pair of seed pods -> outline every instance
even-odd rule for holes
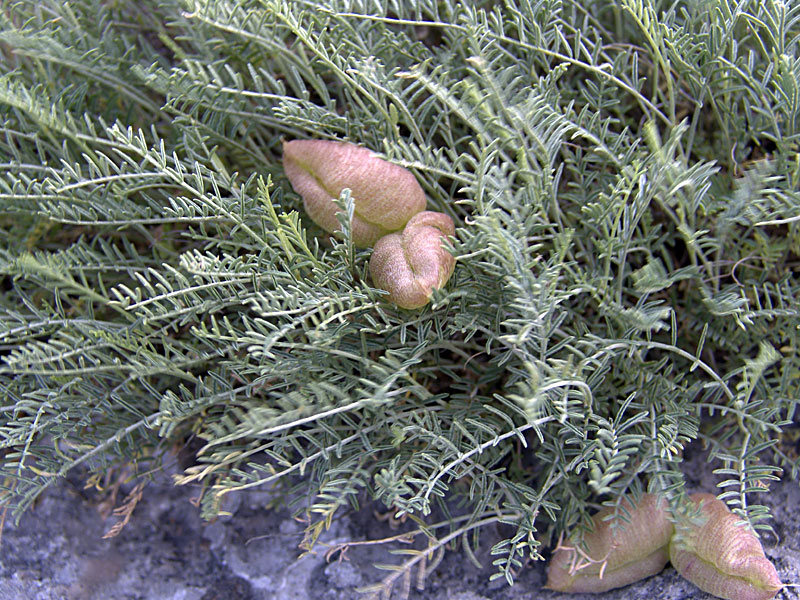
[[[357,247],[374,247],[369,267],[373,285],[390,293],[385,298],[402,308],[417,309],[428,303],[433,290],[444,286],[454,270],[455,260],[443,245],[446,239],[455,233],[453,220],[446,214],[425,210],[427,202],[423,191],[413,174],[406,169],[382,159],[367,149],[350,143],[319,140],[296,140],[283,143],[283,164],[285,173],[295,191],[302,197],[306,213],[318,226],[331,233],[341,228],[336,214],[339,209],[333,200],[348,188],[354,201],[354,214],[351,225],[352,239]]]
[[[581,539],[558,544],[548,568],[547,588],[564,592],[598,593],[626,585],[660,572],[669,560],[682,576],[706,592],[727,600],[767,600],[774,597],[783,586],[773,565],[766,557],[760,542],[746,524],[711,494],[695,494],[675,513],[668,512],[664,499],[646,493],[638,501],[622,500],[623,518],[610,519],[615,509],[605,508],[593,517],[592,530]]]

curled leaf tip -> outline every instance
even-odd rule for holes
[[[442,288],[451,276],[455,265],[455,259],[443,245],[445,239],[455,233],[453,221],[448,215],[430,211],[424,211],[415,215],[410,219],[401,233],[394,233],[381,238],[375,245],[369,266],[370,272],[374,285],[389,292],[388,300],[402,308],[411,309],[420,308],[429,302],[432,290]]]
[[[664,501],[654,494],[645,494],[635,503],[626,498],[622,503],[623,512],[613,521],[608,518],[615,512],[613,508],[604,508],[592,517],[593,530],[583,536],[582,542],[574,536],[570,542],[560,543],[554,552],[548,568],[546,588],[568,593],[599,593],[623,586],[651,576],[661,571],[668,561],[668,549],[673,530]]]
[[[345,188],[350,188],[355,208],[352,226],[353,242],[360,247],[369,247],[386,234],[401,230],[412,216],[425,209],[426,199],[423,191],[413,174],[408,170],[380,158],[368,149],[346,142],[318,140],[294,140],[283,143],[283,164],[285,173],[293,188],[303,199],[305,211],[312,220],[325,230],[332,233],[341,227],[336,217],[338,208],[334,202]]]
[[[761,543],[740,517],[731,512],[724,503],[710,494],[694,494],[690,497],[692,505],[687,513],[676,522],[676,533],[670,545],[670,561],[681,575],[704,591],[726,600],[768,600],[776,595],[783,585],[773,565],[766,557]]]

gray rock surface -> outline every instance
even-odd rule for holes
[[[391,572],[374,568],[376,563],[397,562],[403,557],[387,553],[387,548],[402,549],[403,545],[357,545],[328,563],[325,550],[344,541],[378,539],[399,533],[373,517],[374,505],[338,518],[320,538],[316,553],[300,557],[301,524],[292,519],[289,509],[270,505],[275,499],[265,491],[243,493],[225,506],[232,515],[207,524],[200,519],[198,509],[191,503],[194,489],[172,486],[167,477],[147,485],[129,523],[116,538],[101,539],[117,518],[100,516],[98,499],[88,495],[78,485],[65,481],[47,492],[38,504],[24,516],[19,525],[7,521],[0,545],[0,600],[353,600],[364,597],[355,590],[379,581]],[[484,567],[480,570],[460,553],[448,552],[439,567],[427,576],[423,590],[410,581],[409,600],[568,600],[608,600],[641,599],[683,600],[712,598],[679,577],[670,566],[656,577],[598,596],[565,595],[541,589],[545,576],[544,563],[524,565],[511,588],[502,580],[488,581],[494,570],[489,552],[492,532],[486,532],[478,558]],[[779,539],[765,539],[766,552],[786,584],[800,582],[800,485],[788,479],[773,484],[763,500],[773,508],[775,530]],[[697,482],[701,489],[714,490],[713,476],[703,475]],[[797,588],[788,587],[777,598],[800,598]],[[397,584],[391,599],[402,598],[402,585]]]

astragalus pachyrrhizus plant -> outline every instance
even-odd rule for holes
[[[650,490],[671,501],[684,489],[683,460],[687,453],[704,452],[719,478],[723,500],[757,531],[769,527],[762,499],[771,478],[798,476],[800,461],[780,443],[800,397],[800,214],[798,153],[800,4],[790,2],[597,0],[363,2],[358,0],[167,0],[157,3],[40,0],[6,3],[0,15],[0,501],[17,516],[48,486],[76,467],[92,483],[122,467],[145,479],[177,448],[189,448],[193,460],[175,481],[200,485],[204,517],[215,517],[226,494],[302,477],[307,548],[342,511],[375,499],[403,521],[419,544],[371,591],[388,595],[448,546],[473,557],[486,529],[504,533],[492,549],[497,576],[511,582],[527,560],[605,506]],[[458,261],[447,285],[430,287],[433,301],[409,313],[390,303],[368,272],[372,251],[356,239],[359,198],[355,190],[337,196],[333,238],[310,218],[283,165],[283,140],[335,140],[359,145],[412,174],[427,198],[427,209],[453,219],[453,237],[442,244]]]

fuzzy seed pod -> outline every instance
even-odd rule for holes
[[[670,545],[670,561],[681,575],[704,591],[718,597],[730,600],[767,600],[774,597],[783,586],[774,567],[766,557],[761,544],[754,534],[724,503],[710,494],[694,494],[690,497],[698,511],[688,514],[676,523],[676,533]]]
[[[668,548],[673,529],[666,507],[666,502],[654,494],[644,494],[635,505],[627,498],[622,505],[628,513],[615,521],[614,525],[607,519],[615,510],[611,508],[602,509],[592,519],[594,529],[583,537],[584,546],[576,541],[568,545],[560,544],[553,554],[548,568],[546,588],[568,593],[599,593],[623,586],[651,576],[661,571],[668,561]]]
[[[428,303],[433,288],[442,288],[452,274],[455,264],[455,259],[443,246],[446,237],[454,235],[455,231],[452,219],[443,213],[424,211],[413,216],[406,225],[402,233],[394,233],[381,238],[375,245],[369,267],[374,285],[391,293],[387,299],[402,308],[411,309],[419,308]]]
[[[303,198],[305,211],[312,220],[328,232],[334,232],[341,227],[335,215],[339,209],[333,200],[339,197],[343,189],[350,188],[355,204],[355,213],[352,225],[353,240],[357,247],[369,247],[386,234],[401,230],[412,216],[426,209],[426,199],[423,191],[412,173],[406,169],[382,159],[367,149],[350,143],[319,140],[296,140],[283,143],[283,164],[286,175],[295,191]]]

